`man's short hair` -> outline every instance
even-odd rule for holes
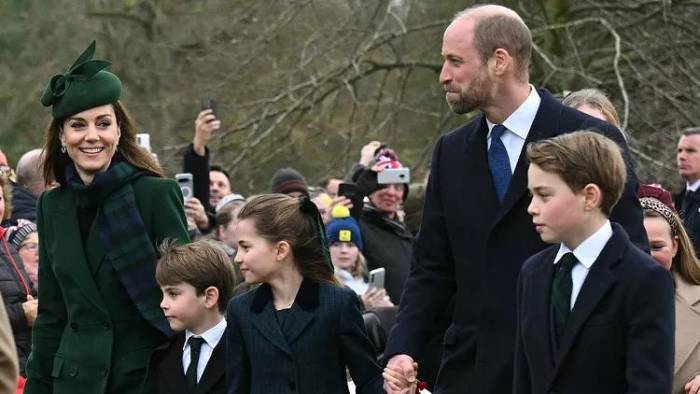
[[[532,36],[528,27],[515,11],[502,7],[505,12],[475,17],[474,38],[474,46],[478,53],[483,64],[487,63],[496,49],[501,48],[506,50],[513,58],[516,64],[515,70],[518,77],[524,80],[528,80],[528,72],[532,49]],[[486,6],[478,5],[466,9],[456,14],[454,19],[469,16],[473,11]]]
[[[228,302],[232,295],[235,279],[232,263],[229,257],[223,249],[212,242],[207,240],[201,240],[189,244],[179,245],[169,241],[164,242],[159,248],[160,256],[156,268],[156,280],[160,286],[177,285],[181,283],[191,284],[196,290],[198,295],[202,295],[209,286],[217,287],[219,293],[218,308],[221,313],[225,313]]]
[[[685,136],[696,135],[700,134],[700,127],[688,127],[682,130],[682,135]]]
[[[223,173],[230,182],[230,176],[229,174],[222,166],[218,165],[211,165],[209,169],[210,173],[211,171],[215,171]]]
[[[528,144],[527,157],[530,162],[540,167],[543,171],[558,174],[574,193],[579,193],[587,184],[596,184],[601,190],[602,194],[601,209],[606,216],[610,215],[612,209],[621,197],[626,181],[626,167],[620,148],[615,142],[599,133],[588,131],[579,131]]]

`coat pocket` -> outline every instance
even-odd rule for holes
[[[51,376],[52,378],[57,379],[63,377],[67,377],[74,378],[78,377],[79,373],[79,369],[78,365],[70,363],[66,359],[59,355],[55,355]]]

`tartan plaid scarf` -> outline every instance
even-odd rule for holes
[[[70,187],[81,192],[82,197],[98,202],[97,231],[107,256],[131,299],[144,318],[153,326],[168,336],[172,336],[173,333],[159,306],[163,297],[155,280],[156,252],[144,226],[143,221],[137,208],[135,196],[131,183],[138,178],[147,174],[136,169],[125,161],[113,162],[107,171],[97,173],[90,185],[84,185],[73,165],[66,166],[66,180]]]

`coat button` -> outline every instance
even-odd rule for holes
[[[107,370],[103,370],[102,372],[102,376],[105,377],[107,377],[108,373],[107,374]]]
[[[77,367],[73,367],[69,372],[69,376],[72,377],[76,377],[78,373],[78,369]]]
[[[295,382],[291,381],[290,380],[288,387],[289,385],[290,390],[294,391],[296,390],[296,386]]]
[[[110,322],[106,321],[103,324],[105,331],[109,331],[111,329],[111,325]]]
[[[72,323],[71,321],[70,326],[73,331],[78,331],[79,326],[78,325],[77,323],[73,322]]]

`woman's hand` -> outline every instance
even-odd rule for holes
[[[22,303],[22,306],[28,326],[32,327],[37,316],[38,306],[38,300],[35,300],[31,295],[27,295],[27,302]]]
[[[379,307],[389,307],[394,306],[389,297],[386,293],[385,289],[370,288],[361,296],[365,309],[369,309]]]

